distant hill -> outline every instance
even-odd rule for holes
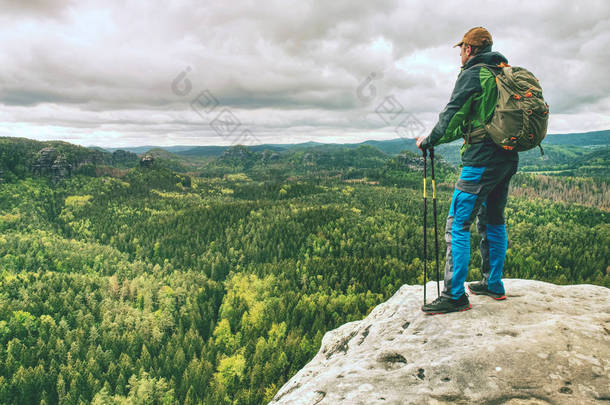
[[[536,164],[542,162],[546,165],[567,163],[571,160],[574,154],[580,155],[589,151],[590,148],[610,147],[610,130],[581,133],[559,134],[549,134],[542,143],[542,147],[547,157],[541,156],[539,148],[537,148],[520,154],[520,166]],[[436,149],[438,153],[443,156],[446,160],[455,165],[459,165],[461,161],[459,151],[463,142],[461,139],[451,143],[438,146]]]
[[[589,146],[606,145],[610,145],[610,130],[606,130],[602,131],[595,131],[583,133],[555,134],[549,134],[543,142],[543,144],[564,145]]]
[[[131,168],[138,164],[138,156],[134,153],[122,150],[116,150],[112,153],[100,148],[89,148],[62,141],[39,141],[25,138],[11,137],[0,137],[0,181],[11,181],[18,178],[23,178],[33,174],[37,174],[51,177],[56,180],[75,174],[95,175],[98,167]]]
[[[278,151],[297,149],[302,149],[319,146],[353,148],[363,145],[369,145],[374,146],[383,152],[390,155],[396,155],[405,150],[419,153],[414,139],[406,138],[397,138],[388,140],[371,140],[355,143],[322,143],[313,141],[293,144],[266,144],[247,146],[252,151],[257,152],[265,150]],[[152,149],[161,149],[183,156],[196,156],[207,157],[220,156],[233,145],[224,146],[216,145],[199,146],[178,145],[174,146],[146,146],[115,148],[103,148],[110,152],[120,149],[140,154],[147,152]],[[610,145],[610,130],[579,133],[557,134],[549,134],[542,145],[572,145],[584,147]],[[460,146],[463,141],[459,140],[451,144],[439,146],[444,149],[448,146],[452,148]],[[448,157],[448,161],[455,160]]]
[[[373,146],[386,154],[396,155],[404,150],[417,151],[415,144],[415,140],[399,138],[398,139],[377,141],[372,140],[356,143],[330,143],[308,142],[293,144],[266,144],[247,146],[251,151],[258,152],[266,150],[278,152],[290,150],[304,150],[313,148],[320,150],[335,150],[343,148],[352,149],[365,145]],[[184,156],[220,156],[232,146],[198,146],[190,149],[175,152],[176,154]]]
[[[264,172],[273,171],[278,176],[293,175],[314,172],[320,174],[323,170],[327,175],[329,171],[335,173],[350,169],[379,168],[384,166],[390,157],[379,149],[370,145],[347,146],[339,144],[320,144],[312,146],[301,146],[285,150],[278,149],[250,147],[238,145],[227,148],[220,156],[204,163],[203,171],[209,175],[220,175],[228,173],[244,171]]]
[[[147,146],[126,147],[110,148],[102,148],[95,146],[88,146],[92,149],[95,148],[99,148],[111,152],[118,150],[122,150],[132,152],[138,154],[143,154],[153,149],[162,149],[174,153],[180,152],[199,147],[194,145],[187,145],[165,146],[158,146],[151,145]]]
[[[91,165],[102,164],[112,164],[114,154],[104,151],[91,149],[61,141],[47,141],[43,142],[25,138],[9,137],[0,137],[0,170],[4,179],[9,181],[15,178],[22,178],[34,172],[55,177],[61,177],[82,171],[87,171]]]
[[[186,150],[176,151],[174,152],[178,155],[185,156],[219,156],[229,148],[228,146],[197,146]],[[166,148],[165,148],[167,150],[171,150]]]
[[[355,143],[330,143],[308,142],[293,144],[264,144],[251,146],[231,145],[190,146],[184,145],[165,147],[143,146],[123,149],[94,147],[88,148],[59,141],[42,142],[23,138],[5,137],[0,139],[0,172],[4,172],[4,178],[9,179],[12,175],[22,177],[44,163],[52,171],[58,168],[67,172],[94,174],[99,166],[112,166],[116,168],[128,168],[136,166],[139,158],[135,153],[151,155],[172,170],[179,172],[199,172],[214,176],[221,176],[227,173],[254,170],[260,173],[274,170],[275,177],[281,173],[288,176],[305,172],[312,173],[321,170],[327,174],[345,170],[350,170],[349,178],[372,176],[372,171],[363,169],[381,169],[388,160],[408,151],[421,156],[414,139],[399,138],[388,140],[371,140]],[[545,157],[536,149],[520,154],[520,170],[575,175],[605,176],[609,169],[607,164],[610,160],[610,130],[581,133],[548,135],[543,143]],[[436,148],[438,155],[454,166],[460,164],[459,149],[463,142],[459,140],[452,143],[441,145]],[[40,152],[45,148],[53,148],[52,153],[41,158]]]

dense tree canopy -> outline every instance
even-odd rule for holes
[[[364,317],[375,306],[390,297],[402,284],[423,282],[421,173],[416,155],[388,158],[367,147],[353,151],[295,151],[271,164],[257,155],[234,151],[201,167],[199,175],[176,173],[162,163],[149,168],[135,167],[120,176],[76,174],[55,185],[46,177],[27,175],[27,167],[14,166],[16,175],[0,184],[0,404],[17,404],[260,404],[265,402],[318,351],[323,333],[344,323]],[[533,278],[559,283],[592,283],[610,287],[610,226],[608,222],[607,181],[585,177],[522,175],[515,177],[507,209],[509,248],[505,272],[507,277]],[[447,213],[457,169],[443,163],[438,169],[439,230]],[[480,277],[480,255],[473,250],[470,279]],[[477,246],[480,237],[473,231],[472,245]],[[277,170],[291,175],[274,176]]]

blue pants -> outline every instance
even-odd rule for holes
[[[517,169],[518,162],[507,162],[496,165],[484,167],[465,166],[456,185],[453,196],[445,230],[445,239],[447,243],[447,247],[443,296],[454,299],[460,298],[464,293],[464,283],[467,277],[470,258],[470,227],[476,216],[477,228],[482,238],[480,245],[482,264],[483,283],[487,285],[490,291],[498,293],[504,293],[504,286],[501,280],[507,247],[507,237],[504,218],[504,209],[506,205],[510,180]]]

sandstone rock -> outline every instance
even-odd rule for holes
[[[55,183],[67,177],[71,176],[72,170],[72,164],[69,163],[64,155],[60,153],[53,147],[45,147],[38,152],[37,157],[31,168],[34,174],[43,175],[51,175],[54,183]]]
[[[153,166],[154,162],[154,157],[150,155],[146,155],[140,159],[140,166],[143,167],[149,168]]]
[[[36,160],[32,166],[32,171],[36,174],[44,175],[50,173],[52,169],[53,164],[59,153],[52,147],[45,147],[38,152]]]
[[[59,154],[53,162],[52,167],[51,165],[51,170],[53,174],[53,182],[57,182],[67,177],[71,176],[72,170],[72,164],[68,163],[64,155]]]
[[[507,301],[497,301],[485,296],[470,296],[473,309],[463,312],[431,316],[421,313],[422,287],[405,285],[388,301],[378,306],[362,321],[348,323],[325,335],[319,352],[311,361],[280,389],[270,404],[333,404],[506,404],[590,404],[610,401],[610,290],[601,286],[584,285],[562,286],[537,281],[506,279]],[[428,297],[436,298],[435,282],[428,285]]]

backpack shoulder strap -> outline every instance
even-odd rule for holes
[[[483,63],[478,63],[472,66],[473,67],[485,67],[489,69],[494,76],[496,76],[502,73],[502,69],[503,67],[507,67],[511,66],[507,64],[495,65]]]
[[[466,145],[467,144],[483,142],[487,136],[487,131],[484,126],[477,128],[473,130],[471,127],[471,121],[465,136]],[[501,65],[497,65],[482,63],[478,63],[470,67],[485,67],[496,77],[502,73],[504,67],[511,66],[503,63]]]

